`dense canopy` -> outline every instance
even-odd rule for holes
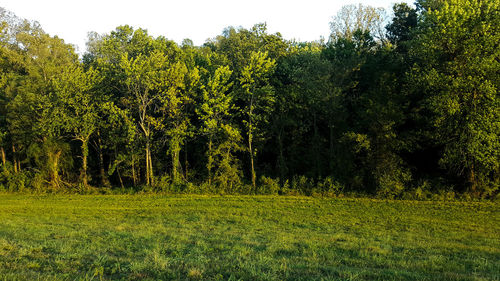
[[[189,39],[179,45],[163,36],[153,37],[146,30],[125,25],[105,34],[90,34],[86,53],[80,58],[69,43],[48,34],[35,22],[20,19],[0,7],[0,188],[12,191],[30,190],[43,192],[105,190],[111,187],[132,188],[136,190],[177,192],[267,194],[331,194],[355,192],[394,198],[409,195],[422,199],[432,193],[463,193],[485,197],[497,196],[500,183],[500,45],[500,0],[418,0],[415,8],[403,3],[394,5],[392,19],[384,19],[383,10],[361,5],[343,7],[333,19],[331,36],[327,42],[298,42],[284,40],[279,33],[269,35],[264,24],[258,24],[249,29],[229,27],[220,35],[197,47]]]

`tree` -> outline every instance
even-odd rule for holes
[[[139,29],[135,30],[129,26],[119,26],[108,34],[100,35],[96,33],[90,33],[86,52],[83,57],[85,68],[93,67],[98,70],[102,79],[98,86],[98,94],[116,106],[103,113],[110,113],[100,123],[99,129],[93,143],[98,155],[101,184],[108,185],[108,176],[117,175],[119,182],[123,186],[122,172],[130,176],[134,185],[140,184],[141,166],[137,164],[143,161],[146,162],[146,158],[142,159],[144,146],[141,129],[135,125],[136,113],[132,97],[125,82],[127,76],[120,64],[124,56],[130,59],[136,59],[140,54],[149,55],[153,50],[154,42],[145,30]],[[105,160],[109,160],[109,167],[108,172],[105,171]]]
[[[284,166],[283,145],[285,130],[290,132],[289,138],[295,139],[294,148],[290,156],[289,164],[295,173],[303,174],[317,179],[326,175],[327,159],[330,163],[332,156],[326,158],[324,140],[330,136],[324,134],[325,125],[329,127],[327,130],[333,129],[335,117],[333,113],[337,108],[334,103],[335,90],[332,86],[331,79],[331,63],[322,56],[323,46],[311,43],[299,46],[285,58],[281,59],[278,65],[276,74],[283,85],[279,85],[280,91],[277,97],[277,108],[274,120],[277,124],[279,153],[278,157],[280,169]],[[280,171],[280,178],[284,178],[284,172]]]
[[[5,87],[7,86],[12,75],[13,70],[12,61],[12,56],[13,52],[9,48],[9,37],[7,33],[8,29],[8,24],[3,20],[0,24],[0,93],[0,155],[2,167],[3,172],[8,173],[7,162],[6,150],[4,148],[7,142],[8,133],[7,128],[7,121],[6,119],[8,98]]]
[[[169,143],[168,150],[171,158],[172,168],[172,179],[174,183],[178,183],[182,174],[180,159],[180,152],[186,138],[190,135],[189,128],[189,120],[186,114],[186,106],[191,100],[187,91],[190,86],[194,86],[199,79],[197,69],[193,69],[189,74],[185,63],[178,61],[169,65],[168,69],[163,72],[159,88],[160,93],[159,98],[161,104],[159,109],[162,113],[162,122],[157,125],[164,131]]]
[[[35,26],[31,28],[26,28],[16,33],[17,51],[20,56],[17,64],[21,65],[22,73],[12,81],[14,89],[8,104],[7,122],[10,134],[15,171],[21,171],[21,154],[34,158],[45,175],[53,189],[60,189],[62,182],[59,174],[62,164],[71,162],[63,158],[67,155],[68,146],[64,140],[64,126],[66,121],[62,112],[62,108],[54,91],[54,79],[60,75],[64,69],[72,67],[77,62],[77,57],[72,47],[57,37],[51,37]]]
[[[235,107],[232,97],[229,93],[233,83],[230,80],[232,72],[228,66],[219,66],[211,76],[208,81],[206,86],[203,91],[203,102],[200,106],[198,113],[203,123],[203,133],[207,136],[208,140],[207,162],[208,180],[209,185],[212,185],[214,176],[219,185],[225,190],[232,191],[234,185],[239,183],[239,177],[238,168],[233,153],[239,150],[239,144],[241,137],[238,129],[233,126],[230,122],[232,112]],[[215,173],[211,172],[215,169]]]
[[[162,80],[163,76],[161,70],[167,61],[167,57],[162,52],[154,52],[149,56],[141,54],[135,58],[129,58],[125,55],[121,58],[120,66],[123,70],[126,76],[125,83],[127,86],[130,97],[130,105],[137,115],[138,126],[143,134],[145,142],[146,185],[154,185],[153,166],[151,151],[152,138],[154,127],[159,125],[159,119],[154,114],[154,104],[158,98],[157,91],[160,84],[164,83]]]
[[[394,15],[391,23],[386,26],[388,40],[399,48],[403,48],[404,44],[412,38],[412,32],[416,27],[418,22],[417,19],[417,11],[409,6],[405,3],[401,3],[397,4],[394,4],[393,9]]]
[[[89,149],[88,145],[91,137],[98,129],[103,115],[100,107],[105,101],[100,99],[95,91],[95,87],[99,82],[98,72],[91,68],[85,72],[80,64],[78,64],[73,67],[65,69],[63,73],[54,79],[54,89],[62,108],[62,116],[65,121],[65,129],[72,134],[74,139],[81,142],[82,164],[80,176],[81,182],[85,187],[88,187],[88,161]]]
[[[330,40],[335,41],[342,38],[348,40],[353,38],[355,32],[358,30],[369,32],[374,35],[380,40],[384,40],[385,34],[383,28],[383,24],[385,20],[385,12],[383,8],[376,8],[369,6],[365,6],[361,4],[356,5],[344,5],[334,18],[333,16],[330,26],[331,31]]]
[[[254,159],[256,155],[256,149],[254,143],[254,137],[260,138],[262,133],[262,126],[268,122],[268,118],[274,101],[273,89],[269,82],[269,78],[275,65],[275,61],[268,58],[267,53],[257,52],[253,52],[250,57],[249,63],[243,68],[239,81],[243,90],[242,97],[246,104],[241,110],[245,117],[244,125],[246,129],[248,145],[247,149],[250,157],[250,166],[252,182],[253,187],[256,188],[256,176],[254,164]]]
[[[499,183],[500,151],[500,100],[498,96],[500,81],[498,74],[500,51],[497,44],[500,40],[500,30],[499,1],[487,1],[448,0],[444,1],[419,1],[420,6],[429,7],[422,14],[423,20],[420,26],[420,34],[414,41],[414,54],[417,58],[417,64],[410,76],[415,91],[422,91],[428,111],[432,113],[430,121],[434,128],[435,142],[443,147],[440,164],[456,175],[466,178],[471,192],[476,195],[489,195],[498,190]]]

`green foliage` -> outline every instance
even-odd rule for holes
[[[275,101],[273,88],[269,83],[269,77],[275,65],[275,61],[269,58],[267,53],[264,53],[260,52],[252,52],[248,63],[243,69],[239,78],[239,82],[243,91],[241,98],[245,105],[241,110],[244,117],[243,121],[246,131],[248,143],[248,152],[250,156],[252,185],[256,188],[256,175],[254,165],[254,160],[257,151],[254,141],[262,140],[264,134],[262,128],[268,121],[269,115],[272,109],[272,105]]]
[[[327,177],[322,180],[318,181],[317,185],[317,189],[320,194],[328,196],[337,196],[342,195],[344,190],[344,186],[340,183],[331,177]]]
[[[261,176],[259,181],[259,185],[257,189],[257,194],[274,195],[280,194],[278,193],[283,191],[279,183],[279,179],[273,179],[269,177]]]
[[[498,10],[500,3],[496,1],[471,1],[450,0],[442,2],[437,8],[432,8],[424,13],[421,35],[415,42],[415,50],[421,58],[413,70],[412,77],[415,83],[421,86],[415,90],[424,90],[427,108],[433,114],[429,120],[434,127],[435,141],[444,147],[440,158],[440,164],[451,172],[466,179],[472,192],[486,196],[493,194],[498,188],[498,177],[500,153],[500,100],[498,96],[499,81],[498,76],[499,63],[498,58],[500,54],[496,44],[500,39]]]
[[[239,144],[242,141],[238,131],[233,131],[232,133],[226,141],[221,143],[214,152],[214,163],[217,163],[217,169],[214,174],[213,178],[213,182],[217,188],[222,193],[226,193],[230,194],[237,193],[239,188],[241,187],[241,179],[242,175],[238,159],[232,153],[242,150]]]
[[[388,34],[388,38],[391,43],[396,45],[400,48],[404,48],[404,43],[412,39],[412,33],[413,29],[417,27],[417,14],[416,10],[409,6],[405,3],[400,3],[398,4],[394,4],[393,8],[394,16],[391,23],[386,26]]]
[[[64,118],[64,129],[72,134],[74,139],[81,142],[81,151],[82,165],[80,178],[82,186],[88,187],[89,176],[87,172],[88,164],[89,149],[88,145],[90,138],[98,129],[103,116],[101,106],[106,102],[105,98],[101,97],[95,92],[95,88],[99,82],[98,72],[91,68],[85,71],[81,65],[74,66],[76,67],[65,69],[60,76],[55,78],[53,82],[56,95],[61,108],[60,118]]]
[[[382,25],[385,20],[385,12],[383,8],[377,8],[370,6],[366,6],[361,3],[357,5],[352,4],[343,6],[337,13],[337,15],[333,17],[333,21],[330,24],[331,34],[329,39],[333,41],[345,39],[351,40],[358,30],[359,31],[368,32],[380,38],[378,39],[384,39],[385,35],[383,31]]]
[[[33,186],[32,179],[32,175],[30,172],[26,171],[15,173],[12,172],[13,169],[7,164],[7,169],[2,171],[0,174],[0,189],[1,191],[16,192],[24,192],[28,191]],[[5,185],[1,184],[1,183],[5,183]]]
[[[71,46],[59,38],[46,34],[38,24],[20,19],[8,11],[0,10],[0,183],[4,189],[89,193],[101,193],[132,191],[181,193],[244,194],[293,194],[339,196],[343,194],[358,193],[387,198],[412,198],[497,197],[500,183],[500,107],[498,95],[499,1],[439,0],[418,0],[415,8],[405,3],[395,4],[390,22],[385,20],[383,9],[360,5],[344,6],[330,24],[332,33],[328,41],[305,42],[285,41],[279,33],[269,34],[265,24],[258,24],[249,29],[229,27],[202,46],[195,46],[188,38],[180,45],[161,36],[151,36],[146,30],[123,25],[105,34],[89,33],[87,52],[80,59]]]
[[[70,148],[68,144],[59,140],[51,139],[47,139],[40,143],[35,143],[29,146],[27,150],[27,156],[33,160],[37,167],[40,167],[38,171],[39,175],[36,179],[36,181],[33,186],[35,190],[47,189],[49,191],[56,192],[60,191],[66,187],[69,187],[69,183],[64,180],[69,180],[69,171],[73,165],[73,160],[70,154]],[[60,177],[62,173],[64,177]]]
[[[208,180],[208,186],[214,183],[221,192],[233,193],[236,187],[241,184],[240,180],[241,174],[238,162],[234,154],[240,150],[241,136],[239,131],[235,126],[230,123],[231,113],[236,109],[231,95],[229,95],[229,90],[233,84],[230,80],[232,72],[227,66],[220,66],[215,71],[212,77],[210,77],[206,88],[203,89],[203,102],[200,108],[197,112],[203,122],[203,134],[207,136],[208,140],[207,160]]]

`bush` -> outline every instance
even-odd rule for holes
[[[279,179],[273,179],[269,177],[263,176],[261,176],[260,180],[260,184],[261,185],[257,186],[257,190],[256,193],[259,194],[272,195],[276,195],[280,192],[281,188],[279,184]]]
[[[432,183],[431,183],[426,179],[424,179],[417,182],[416,186],[412,189],[406,191],[402,194],[401,198],[407,200],[427,200],[431,198],[432,192]]]
[[[31,177],[32,177],[31,173],[30,173],[26,171],[20,171],[22,172],[14,173],[9,173],[7,177],[7,190],[11,192],[22,192],[26,190],[30,187],[31,183]]]
[[[153,192],[157,191],[171,193],[190,193],[193,189],[194,191],[193,184],[185,181],[179,180],[175,182],[172,179],[170,175],[165,175],[160,178],[156,180],[156,184],[153,188],[149,187],[145,187],[144,191],[149,192]]]
[[[298,192],[298,194],[304,195],[308,195],[308,196],[312,195],[313,191],[315,187],[314,181],[311,179],[309,179],[305,176],[301,175],[302,176],[295,176],[292,178],[291,187],[292,190]]]
[[[411,174],[409,172],[401,169],[395,171],[392,173],[384,173],[378,177],[377,182],[378,180],[378,186],[377,195],[384,198],[394,199],[402,196],[406,188],[406,184],[410,182],[411,178]]]
[[[324,196],[336,196],[340,195],[344,191],[344,187],[337,181],[336,181],[331,177],[327,177],[322,180],[318,181],[317,186],[317,192]]]

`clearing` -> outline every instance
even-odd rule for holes
[[[0,198],[0,280],[268,280],[500,280],[500,207],[498,202],[429,202],[362,199],[334,199],[303,197],[227,196],[94,195],[57,195],[43,196],[2,194]]]

